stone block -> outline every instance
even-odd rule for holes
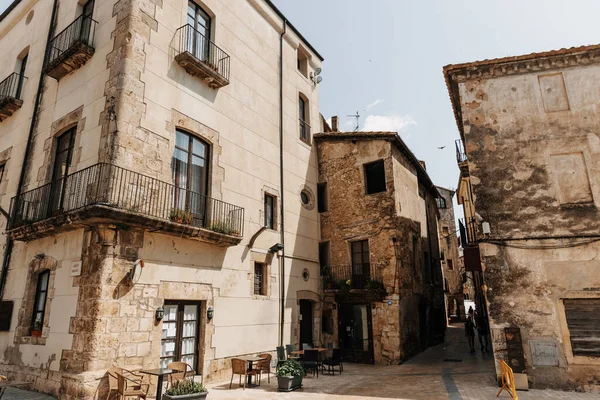
[[[143,343],[139,343],[137,346],[137,355],[142,357],[146,357],[150,355],[151,351],[151,342],[145,342]]]

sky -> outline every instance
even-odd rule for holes
[[[454,146],[458,133],[442,72],[443,65],[584,45],[600,43],[600,25],[597,21],[600,10],[600,0],[505,0],[497,1],[463,0],[274,0],[275,4],[325,59],[320,87],[320,110],[326,119],[338,114],[343,130],[354,130],[356,119],[345,115],[360,113],[360,130],[398,131],[417,157],[426,162],[428,172],[435,184],[452,189],[456,188],[458,177]],[[1,13],[13,0],[0,0]]]

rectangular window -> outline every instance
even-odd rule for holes
[[[306,77],[308,77],[308,58],[306,54],[299,48],[297,51],[297,65],[299,72]]]
[[[266,296],[266,289],[265,264],[256,262],[254,266],[254,295],[261,295]]]
[[[317,188],[318,212],[320,213],[328,211],[327,187],[327,183],[326,182],[324,183],[317,183]]]
[[[50,272],[49,270],[41,272],[38,276],[35,300],[33,310],[31,325],[31,329],[34,330],[41,331],[44,323],[45,309],[46,304]]]
[[[330,250],[328,241],[324,242],[320,242],[319,245],[319,262],[322,272],[324,267],[330,267],[329,263],[329,254]]]
[[[201,302],[173,301],[165,301],[164,308],[164,316],[162,324],[161,354],[160,357],[160,368],[167,368],[168,364],[175,361],[181,361],[187,363],[196,371],[198,371],[198,346],[200,334],[200,318]]]
[[[269,229],[276,230],[275,223],[275,217],[274,219],[275,211],[275,200],[274,196],[269,195],[265,193],[264,200],[264,226]]]
[[[26,54],[20,61],[19,75],[19,79],[17,89],[16,98],[18,99],[22,99],[21,94],[22,96],[22,92],[23,86],[25,82],[25,75],[28,59],[28,54]]]
[[[384,160],[380,160],[364,165],[366,186],[366,194],[372,194],[386,191],[386,184],[384,164]]]
[[[369,244],[368,240],[362,240],[362,241],[351,242],[352,271],[352,277],[351,281],[353,289],[363,289],[370,278],[370,261]]]
[[[5,168],[5,164],[0,164],[0,184],[2,181],[3,177]]]
[[[299,135],[300,139],[308,143],[310,139],[310,126],[307,121],[308,120],[307,105],[307,101],[301,96],[299,96]]]
[[[577,356],[600,357],[600,348],[597,344],[600,339],[600,321],[598,316],[600,316],[600,299],[565,299],[563,300],[573,355]]]
[[[52,175],[52,181],[50,189],[50,214],[53,215],[61,210],[63,205],[63,193],[66,183],[66,178],[68,175],[73,153],[75,134],[76,136],[76,127],[70,129],[57,138],[56,150]]]
[[[435,199],[437,200],[436,201],[438,209],[445,209],[447,208],[446,204],[446,200],[444,198],[440,197]]]
[[[447,269],[449,270],[453,270],[453,260],[449,259],[447,261]]]

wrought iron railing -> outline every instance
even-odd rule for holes
[[[464,162],[467,161],[467,156],[465,150],[463,140],[459,139],[455,141],[456,149],[456,155],[457,161],[459,164]]]
[[[47,61],[47,65],[51,65],[66,52],[78,43],[81,43],[91,47],[94,47],[95,31],[97,22],[89,16],[81,15],[72,23],[51,40],[48,50],[49,52]]]
[[[22,87],[25,79],[25,77],[18,73],[13,73],[0,83],[0,100],[7,98],[11,98],[20,99]]]
[[[366,265],[353,266],[349,265],[332,266],[324,268],[324,277],[325,289],[330,290],[341,290],[350,289],[365,290],[382,288],[383,281],[381,268],[374,265]]]
[[[177,29],[176,34],[176,39],[178,39],[178,44],[175,45],[178,54],[186,52],[190,53],[198,60],[202,62],[211,68],[225,79],[229,80],[230,74],[230,56],[224,51],[191,25],[187,24]]]
[[[65,178],[52,182],[22,194],[17,198],[11,199],[11,213],[14,217],[10,225],[11,229],[43,220],[92,205],[101,205],[178,223],[207,229],[220,233],[241,237],[243,233],[244,209],[203,195],[145,175],[110,164],[100,163],[69,175]]]
[[[303,119],[299,119],[299,123],[300,139],[306,142],[310,142],[311,134],[311,128],[309,124],[305,121]]]
[[[477,243],[477,222],[476,218],[471,218],[467,219],[461,218],[459,220],[459,229],[461,240],[461,244],[464,248],[468,245],[472,245]]]

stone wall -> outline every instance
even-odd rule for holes
[[[600,197],[597,171],[600,159],[597,110],[600,68],[597,64],[597,50],[579,52],[576,59],[563,54],[498,66],[493,77],[484,72],[478,76],[459,70],[454,73],[462,114],[461,118],[477,220],[490,223],[491,232],[480,246],[485,278],[496,361],[506,358],[504,328],[520,327],[527,371],[532,385],[538,387],[556,387],[566,389],[585,389],[598,384],[599,364],[596,357],[574,356],[564,309],[564,299],[587,299],[600,289],[595,258],[599,230],[597,222]],[[532,350],[531,343],[544,342],[552,350],[542,358]]]

